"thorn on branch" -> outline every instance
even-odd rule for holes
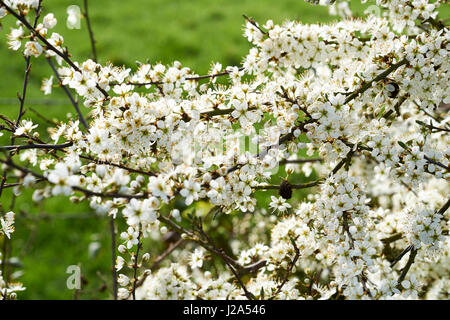
[[[244,19],[257,28],[262,34],[267,35],[268,35],[268,32],[264,31],[259,25],[256,21],[251,18],[247,17],[244,13],[243,15]]]

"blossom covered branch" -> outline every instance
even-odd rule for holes
[[[18,52],[25,38],[24,53],[30,60],[45,56],[78,113],[79,120],[63,122],[50,130],[51,143],[41,141],[32,121],[18,119],[15,123],[3,116],[0,130],[20,141],[0,148],[10,153],[2,161],[4,170],[16,170],[16,174],[1,183],[19,192],[24,187],[34,187],[33,200],[39,202],[56,195],[69,196],[72,201],[87,201],[94,211],[109,217],[114,238],[114,219],[123,219],[128,226],[121,234],[112,285],[118,284],[117,297],[123,299],[326,299],[334,298],[369,299],[444,298],[449,285],[448,192],[450,154],[448,128],[450,31],[437,17],[439,1],[375,1],[385,14],[319,25],[294,22],[260,24],[246,16],[245,36],[253,46],[239,67],[214,64],[207,75],[198,75],[177,61],[170,65],[140,63],[136,69],[98,63],[94,37],[88,21],[94,59],[79,63],[71,60],[60,34],[47,32],[57,23],[52,13],[45,16],[43,24],[29,23],[29,10],[38,6],[35,1],[0,1],[0,17],[10,14],[21,23],[8,37],[9,48]],[[150,255],[144,244],[150,240],[168,244],[146,270]],[[90,121],[85,120],[69,89],[74,90],[90,113]],[[233,221],[226,235],[220,234],[217,218]],[[344,16],[350,14],[343,1],[330,7]],[[25,104],[20,100],[20,115]]]

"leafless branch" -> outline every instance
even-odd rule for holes
[[[72,94],[68,88],[63,83],[58,71],[54,65],[52,59],[51,61],[51,57],[47,57],[47,60],[56,77],[59,82],[60,86],[61,86],[71,102],[75,109],[78,115],[80,121],[87,130],[89,129],[89,126],[84,118],[78,105],[78,103],[74,98]]]
[[[34,149],[61,149],[69,147],[73,145],[72,141],[67,143],[61,144],[34,144],[20,145],[0,146],[0,150],[15,150]]]
[[[84,0],[84,12],[83,14],[86,19],[88,29],[91,45],[92,52],[94,61],[97,62],[97,54],[95,44],[94,34],[91,26],[88,9],[88,1],[86,0]]]
[[[114,219],[114,218],[111,214],[110,219],[110,224],[111,244],[111,258],[112,276],[112,280],[113,296],[114,300],[117,300],[117,273],[115,265],[116,261],[116,239],[115,241],[116,233]]]
[[[284,286],[287,282],[291,274],[293,269],[297,262],[301,254],[300,251],[295,243],[295,241],[292,241],[292,243],[294,247],[295,254],[294,257],[290,263],[281,283],[278,286],[275,292],[272,296],[271,299],[275,298],[281,291]]]
[[[141,241],[142,232],[139,230],[139,234],[137,239],[138,241],[136,252],[136,253],[134,256],[135,261],[134,259],[133,272],[133,285],[132,294],[133,300],[136,300],[136,295],[135,295],[138,281],[137,276],[138,265],[139,253],[141,246],[142,246]]]
[[[54,46],[48,42],[46,38],[45,38],[37,31],[35,27],[31,26],[29,22],[26,19],[26,18],[17,13],[2,0],[0,0],[0,4],[4,6],[8,12],[14,16],[18,20],[29,30],[32,32],[34,36],[38,38],[47,48],[52,51],[59,56],[71,66],[75,70],[81,73],[81,71],[72,61],[69,57],[67,53],[64,53],[60,51]],[[96,88],[103,94],[105,98],[109,98],[109,94],[102,88],[96,83]]]

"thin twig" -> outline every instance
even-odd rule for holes
[[[438,212],[438,214],[443,215],[444,215],[444,214],[450,206],[450,197],[445,204],[443,206]]]
[[[405,278],[412,265],[413,264],[418,251],[418,249],[416,249],[413,247],[410,254],[406,265],[402,270],[401,274],[398,279],[397,282],[399,286],[401,283]]]
[[[135,259],[133,267],[134,272],[133,275],[133,280],[134,278],[133,285],[132,294],[133,300],[136,300],[136,294],[135,296],[137,284],[138,279],[137,278],[138,261],[141,244],[140,239],[141,241],[141,232],[139,229],[138,239],[137,237],[138,242],[137,247],[136,254],[134,257]]]
[[[184,234],[188,236],[186,239],[195,242],[210,252],[219,256],[222,260],[226,261],[234,267],[235,267],[239,274],[241,275],[249,273],[253,273],[262,268],[266,265],[266,261],[262,260],[252,264],[244,266],[241,265],[236,261],[230,257],[224,252],[205,241],[196,236],[192,231],[188,230],[177,224],[167,217],[161,215],[157,218],[159,220],[181,235]]]
[[[235,269],[228,261],[224,260],[225,263],[232,272],[237,280],[242,289],[243,289],[244,293],[248,300],[254,300],[256,299],[254,295],[250,292],[249,292],[244,283],[243,283],[239,274]]]
[[[280,163],[281,165],[288,164],[299,164],[308,163],[319,162],[323,162],[323,159],[319,158],[313,158],[309,159],[292,159],[290,160],[286,159],[281,161]]]
[[[388,75],[402,66],[407,64],[408,60],[406,58],[395,64],[391,65],[389,68],[361,86],[361,88],[355,91],[348,96],[344,103],[345,104],[350,102],[366,91],[371,87],[372,83],[385,79]],[[298,129],[303,130],[306,124],[313,122],[314,120],[310,119],[298,126],[294,126],[289,133],[281,137],[278,144],[268,147],[263,151],[255,156],[260,158],[265,156],[271,148],[275,148],[284,143],[294,138],[294,131]],[[239,169],[243,165],[237,164],[228,169],[226,173],[229,173]],[[346,162],[340,162],[337,167],[333,171],[334,175]]]
[[[117,167],[128,171],[130,172],[137,173],[148,176],[155,176],[156,174],[150,171],[145,171],[132,168],[119,164],[113,163],[108,161],[96,159],[89,156],[80,155],[79,157],[93,162],[97,164],[106,165]]]
[[[387,238],[381,239],[382,242],[386,244],[388,244],[396,241],[401,239],[402,238],[402,234],[401,233],[397,233]]]
[[[97,62],[97,56],[95,44],[94,34],[91,26],[88,9],[88,4],[87,0],[84,0],[84,17],[86,18],[87,26],[89,34],[91,45],[93,57],[94,62]]]
[[[295,255],[293,259],[290,263],[282,281],[277,288],[277,289],[273,295],[272,295],[271,299],[275,298],[281,291],[284,286],[287,282],[292,272],[293,268],[296,264],[300,256],[300,251],[295,243],[295,241],[292,241],[293,247],[294,245]]]
[[[396,263],[400,261],[406,253],[407,253],[414,248],[413,247],[412,245],[411,245],[407,247],[392,261],[390,266],[393,267],[394,267]]]
[[[198,76],[194,76],[186,77],[185,80],[188,81],[197,81],[207,79],[213,79],[217,77],[226,76],[224,75],[229,75],[231,71],[225,70],[225,71],[213,74],[204,75]],[[160,85],[164,83],[161,81],[151,81],[149,82],[141,82],[143,83],[135,82],[126,82],[127,85],[131,85],[141,87],[139,86],[154,85]],[[115,82],[111,82],[110,85],[119,85],[119,83]],[[241,71],[245,69],[241,66],[239,69],[238,67],[238,71]]]
[[[113,296],[114,300],[117,300],[117,273],[115,265],[116,261],[116,248],[115,233],[116,235],[114,220],[114,218],[111,214],[110,219],[110,224],[111,244],[111,251],[112,271],[112,280]]]
[[[313,187],[319,185],[322,181],[323,183],[323,179],[319,179],[319,180],[309,183],[301,184],[290,184],[290,187],[293,189],[303,189]],[[259,185],[253,188],[256,189],[264,189],[262,190],[276,189],[276,190],[280,189],[280,185]]]
[[[174,243],[171,243],[169,247],[160,255],[154,260],[152,264],[150,269],[153,271],[156,270],[163,260],[167,257],[177,248],[184,243],[185,243],[185,240],[181,238]]]
[[[55,122],[51,120],[44,116],[40,113],[31,107],[29,107],[29,110],[35,114],[35,115],[43,120],[49,124],[53,126],[57,126],[58,124]]]
[[[360,89],[357,90],[353,93],[348,96],[344,103],[345,104],[349,103],[351,101],[367,90],[372,86],[372,83],[377,82],[385,78],[394,71],[401,67],[402,66],[407,64],[408,60],[405,58],[399,62],[390,66],[390,67],[371,80],[362,85]]]
[[[149,196],[146,194],[138,194],[134,195],[117,193],[113,192],[114,193],[108,193],[96,192],[89,190],[76,186],[70,186],[74,191],[78,191],[83,193],[87,197],[115,198],[132,199],[144,199]],[[0,159],[0,163],[1,162],[22,172],[26,174],[30,174],[40,179],[48,181],[48,179],[41,174],[35,172],[27,168],[22,167],[16,164],[10,160],[9,161]]]
[[[248,17],[244,14],[243,15],[244,19],[254,26],[255,27],[264,35],[268,35],[268,33],[266,31],[262,30],[258,23],[254,20],[253,19]]]
[[[74,107],[78,115],[80,121],[87,130],[89,130],[89,126],[83,116],[80,109],[79,108],[78,103],[74,98],[72,94],[68,88],[63,83],[58,71],[54,65],[51,59],[51,57],[48,57],[47,60],[54,73],[58,80],[60,85],[63,89],[66,94]]]
[[[36,144],[20,145],[0,146],[0,150],[15,150],[34,149],[55,149],[53,150],[62,149],[72,146],[73,145],[72,141],[67,143],[61,144]]]
[[[432,124],[430,119],[430,124],[427,124],[419,120],[416,120],[416,124],[417,123],[422,126],[428,128],[432,133],[439,132],[450,132],[450,129],[437,127],[433,125]]]
[[[355,241],[349,229],[348,219],[347,212],[343,211],[343,224],[344,230],[348,237],[350,241],[350,248],[353,249],[355,248]],[[367,279],[363,272],[363,270],[360,275],[357,276],[357,278],[361,283],[364,290],[368,295],[371,299],[372,295],[370,291],[367,287]],[[356,264],[356,258],[354,257],[350,259]]]

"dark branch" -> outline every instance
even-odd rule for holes
[[[96,63],[97,61],[97,56],[95,44],[94,34],[91,26],[88,9],[88,5],[87,0],[84,0],[84,16],[86,19],[88,29],[91,45],[93,57],[93,59]]]
[[[55,150],[59,149],[63,149],[71,146],[73,145],[72,141],[67,143],[61,144],[36,144],[20,145],[0,146],[0,150],[15,150],[34,149],[55,149]]]
[[[47,60],[54,73],[58,80],[60,85],[63,89],[74,107],[78,115],[80,121],[87,130],[89,129],[89,126],[83,116],[79,108],[78,103],[73,97],[73,96],[67,86],[63,85],[62,80],[58,72],[51,59],[51,57],[48,57]]]
[[[418,251],[418,249],[416,249],[413,247],[412,246],[411,252],[408,259],[406,266],[403,268],[400,276],[397,281],[398,285],[401,285],[401,283],[405,278],[412,265],[413,264]]]
[[[48,49],[54,52],[70,65],[76,71],[81,73],[81,71],[70,59],[67,54],[63,53],[47,41],[47,39],[42,36],[34,27],[30,25],[26,18],[20,15],[7,5],[5,3],[3,0],[0,0],[0,4],[4,6],[9,13],[10,13],[17,19],[40,40],[43,42]],[[96,83],[96,88],[103,94],[105,98],[108,98],[109,96],[107,92]]]

